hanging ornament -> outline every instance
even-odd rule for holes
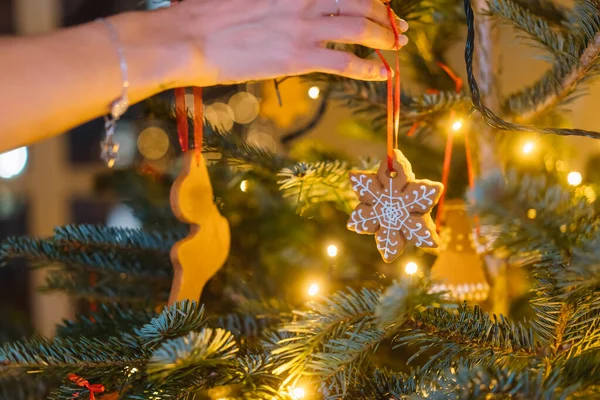
[[[357,194],[361,202],[352,213],[347,225],[349,229],[361,234],[375,234],[377,246],[384,260],[389,263],[401,255],[407,244],[412,244],[418,247],[429,248],[437,247],[439,240],[434,223],[431,217],[430,213],[440,197],[443,190],[443,184],[426,180],[416,180],[409,162],[399,150],[394,150],[393,173],[389,170],[387,162],[383,161],[377,173],[351,172],[350,177],[353,189]]]
[[[171,258],[174,269],[174,277],[169,300],[169,304],[186,299],[199,301],[203,289],[206,284],[223,265],[229,253],[230,241],[230,231],[228,222],[220,213],[214,202],[212,187],[205,160],[202,155],[203,131],[203,111],[202,88],[193,88],[193,103],[194,127],[193,150],[190,150],[189,141],[188,110],[184,88],[177,88],[175,92],[176,114],[179,140],[183,153],[183,162],[182,169],[171,190],[171,206],[176,217],[185,223],[190,224],[190,235],[174,245],[171,251]]]
[[[390,263],[400,256],[407,245],[411,244],[425,248],[436,248],[439,240],[430,212],[441,196],[444,186],[440,183],[427,180],[416,180],[410,163],[397,148],[397,139],[399,127],[400,107],[400,83],[398,29],[395,15],[387,2],[388,15],[396,38],[396,67],[394,72],[381,53],[377,51],[388,72],[387,89],[387,160],[382,162],[377,173],[359,172],[350,172],[350,178],[353,190],[357,193],[360,203],[352,213],[347,228],[361,234],[374,234],[378,248],[384,261]]]
[[[462,301],[467,300],[481,301],[487,299],[490,288],[486,278],[483,260],[476,250],[474,241],[476,235],[472,234],[471,222],[468,217],[465,203],[460,200],[446,201],[443,225],[440,235],[442,239],[438,256],[431,270],[431,277],[436,283],[433,287],[434,292],[447,291],[452,298]]]

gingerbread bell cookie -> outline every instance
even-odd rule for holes
[[[394,150],[393,168],[391,172],[387,160],[382,162],[377,173],[361,172],[350,172],[350,178],[353,189],[359,197],[360,203],[352,213],[347,225],[349,230],[362,234],[374,234],[378,248],[385,262],[391,263],[400,256],[407,245],[411,244],[423,248],[436,248],[439,242],[439,238],[436,232],[436,228],[430,213],[440,198],[444,187],[441,183],[427,180],[416,180],[410,163],[399,150]]]

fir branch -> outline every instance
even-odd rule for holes
[[[133,333],[136,326],[148,324],[152,319],[158,316],[154,310],[148,307],[132,308],[118,304],[113,303],[111,304],[100,304],[98,310],[88,315],[77,315],[74,320],[65,320],[62,325],[58,325],[56,333],[57,337],[66,338],[74,338],[86,335],[101,339],[122,334]]]
[[[162,236],[139,231],[83,226],[61,228],[57,230],[56,236],[48,240],[38,240],[29,238],[15,237],[7,239],[0,250],[0,256],[4,261],[15,258],[24,258],[35,263],[49,264],[58,263],[66,264],[75,269],[90,270],[96,269],[156,278],[165,278],[171,275],[169,251],[164,249],[174,242],[161,243],[159,249],[152,248]],[[84,240],[79,242],[78,237]]]
[[[271,352],[280,358],[280,362],[273,372],[278,375],[287,374],[284,384],[297,381],[303,375],[309,373],[323,374],[328,377],[345,368],[356,366],[365,360],[363,354],[371,351],[376,346],[378,335],[378,329],[375,325],[374,312],[378,301],[379,293],[365,288],[359,294],[350,289],[346,292],[339,292],[319,302],[311,303],[309,311],[295,312],[301,319],[287,325],[282,329],[283,333],[295,335],[283,339],[279,342],[280,346]],[[350,357],[339,359],[335,357],[325,357],[323,353],[330,351],[334,352],[338,356],[343,356],[338,352],[343,349],[343,341],[349,344],[357,340],[359,335],[363,338],[357,347],[353,347]],[[354,332],[354,336],[345,336],[348,331]]]
[[[538,39],[542,40],[553,50],[555,57],[553,68],[539,80],[531,86],[509,97],[503,106],[504,111],[512,115],[516,122],[521,123],[529,121],[560,105],[572,100],[580,85],[591,77],[599,73],[598,62],[600,58],[600,18],[597,7],[591,0],[583,0],[573,16],[575,22],[580,28],[581,32],[562,37],[558,34],[553,36],[550,29],[546,31],[539,19],[520,18],[519,15],[512,15],[515,19],[521,21],[523,29],[539,35]]]
[[[501,173],[492,174],[478,184],[472,195],[475,205],[471,210],[481,218],[482,224],[498,228],[502,226],[499,236],[495,240],[494,247],[506,249],[512,254],[536,252],[543,255],[546,262],[569,262],[572,249],[585,242],[585,238],[592,240],[597,235],[599,219],[585,197],[575,193],[573,189],[553,181],[551,176],[544,175],[540,176],[523,175],[510,170],[504,177]],[[528,217],[529,210],[535,210],[537,215],[533,218]]]
[[[4,344],[0,350],[0,373],[6,374],[15,369],[38,373],[48,373],[52,368],[67,369],[73,373],[83,368],[121,368],[125,366],[134,364],[145,351],[137,346],[132,346],[131,342],[114,337],[104,340],[82,337],[74,339],[68,338],[57,338],[51,341],[38,337],[17,342]]]
[[[533,399],[540,400],[544,399],[565,398],[576,391],[576,387],[561,387],[559,377],[556,373],[544,378],[544,371],[516,370],[510,370],[495,366],[482,366],[463,364],[449,369],[437,376],[430,377],[429,382],[421,385],[421,392],[416,392],[420,395],[412,397],[416,399],[428,399],[439,400],[451,398],[470,399],[502,399],[506,398],[519,399]]]
[[[341,209],[348,212],[352,210],[355,200],[348,176],[350,169],[346,163],[334,162],[320,162],[312,164],[302,162],[282,171],[278,174],[281,178],[278,182],[285,198],[292,198],[297,205],[299,212],[303,213],[316,203],[333,202]]]
[[[43,292],[63,291],[76,298],[92,300],[103,303],[110,303],[117,299],[124,304],[145,304],[162,305],[167,301],[172,283],[169,279],[159,279],[137,278],[124,273],[106,273],[106,271],[95,271],[98,284],[90,286],[90,271],[78,269],[75,271],[69,270],[67,265],[67,269],[49,269],[46,278],[45,285],[38,289]]]
[[[148,346],[152,346],[163,341],[184,335],[188,332],[199,328],[205,323],[204,316],[204,306],[200,305],[194,301],[185,300],[164,308],[163,312],[157,317],[152,319],[149,323],[140,328],[135,330],[136,335],[140,337]]]
[[[405,374],[394,372],[388,369],[376,369],[357,375],[354,380],[347,380],[343,382],[337,382],[333,385],[322,385],[320,391],[325,399],[339,399],[341,398],[361,400],[385,400],[410,398],[417,394],[419,382],[416,374],[409,376]]]
[[[409,361],[414,359],[427,350],[432,349],[438,350],[422,368],[428,369],[435,365],[437,367],[449,367],[448,363],[461,357],[467,358],[476,362],[489,364],[509,362],[507,359],[530,358],[539,356],[532,330],[527,329],[518,324],[511,323],[502,316],[498,319],[495,315],[491,316],[485,313],[477,306],[473,310],[464,305],[457,312],[439,308],[430,309],[423,312],[415,312],[409,321],[404,324],[404,330],[397,335],[394,340],[396,347],[411,345],[421,348],[410,357]]]
[[[174,373],[183,374],[189,374],[208,367],[212,368],[229,365],[238,350],[233,337],[229,332],[219,329],[204,328],[198,332],[191,332],[185,336],[167,340],[154,351],[147,368],[151,380],[163,380]]]
[[[162,231],[143,231],[138,229],[134,229],[111,227],[104,227],[93,225],[82,224],[80,225],[69,225],[55,229],[53,239],[62,243],[78,242],[85,243],[93,243],[106,249],[121,248],[125,247],[127,251],[154,252],[161,254],[169,251],[174,244],[185,236],[187,232],[174,231],[170,230]]]
[[[570,53],[563,48],[573,49],[573,44],[569,45],[567,41],[572,40],[569,36],[565,37],[559,32],[553,30],[546,19],[535,15],[528,9],[514,1],[510,0],[493,0],[488,3],[488,15],[498,17],[506,22],[514,24],[515,27],[528,35],[535,41],[542,45],[544,49],[552,53],[559,58],[566,57],[570,57]]]

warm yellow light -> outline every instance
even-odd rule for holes
[[[310,285],[307,292],[310,297],[314,297],[315,296],[319,293],[320,289],[320,286],[316,283],[314,283]]]
[[[582,176],[579,172],[573,171],[568,174],[567,179],[569,185],[573,186],[577,186],[581,184],[582,182]]]
[[[320,95],[320,91],[319,87],[315,86],[314,86],[310,88],[308,92],[309,97],[313,99],[318,99]]]
[[[243,180],[240,184],[240,190],[243,192],[247,192],[249,187],[249,182],[247,180]]]
[[[528,141],[523,145],[522,150],[523,154],[527,155],[532,153],[534,151],[535,147],[535,143],[531,141]]]
[[[248,124],[255,120],[259,113],[260,108],[259,103],[255,96],[247,92],[239,92],[232,96],[229,100],[228,104],[234,114],[234,120],[241,124]]]
[[[296,388],[291,389],[291,394],[293,399],[296,400],[304,399],[306,396],[306,390],[300,387],[296,387]]]
[[[406,264],[405,268],[405,272],[409,275],[414,275],[418,270],[418,265],[414,262],[410,262]]]
[[[151,126],[143,130],[140,134],[137,140],[137,146],[141,154],[148,160],[160,160],[167,152],[170,145],[169,138],[166,132],[160,127]]]
[[[327,247],[327,253],[329,257],[333,258],[337,256],[338,254],[338,249],[336,245],[335,245],[332,244]]]
[[[463,124],[462,120],[456,120],[452,125],[452,130],[456,132],[460,131],[462,129],[463,125]]]

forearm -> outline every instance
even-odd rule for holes
[[[62,133],[80,124],[108,113],[110,104],[122,94],[122,75],[116,48],[105,25],[98,21],[86,25],[57,32],[47,36],[0,39],[0,87],[2,91],[2,116],[0,120],[0,151],[26,145],[45,138]],[[163,90],[177,86],[182,75],[177,69],[189,63],[187,49],[170,46],[168,42],[152,36],[160,32],[154,24],[155,13],[129,13],[110,19],[116,30],[128,65],[130,85],[128,95],[131,103],[136,103]],[[165,19],[160,20],[164,30]]]

